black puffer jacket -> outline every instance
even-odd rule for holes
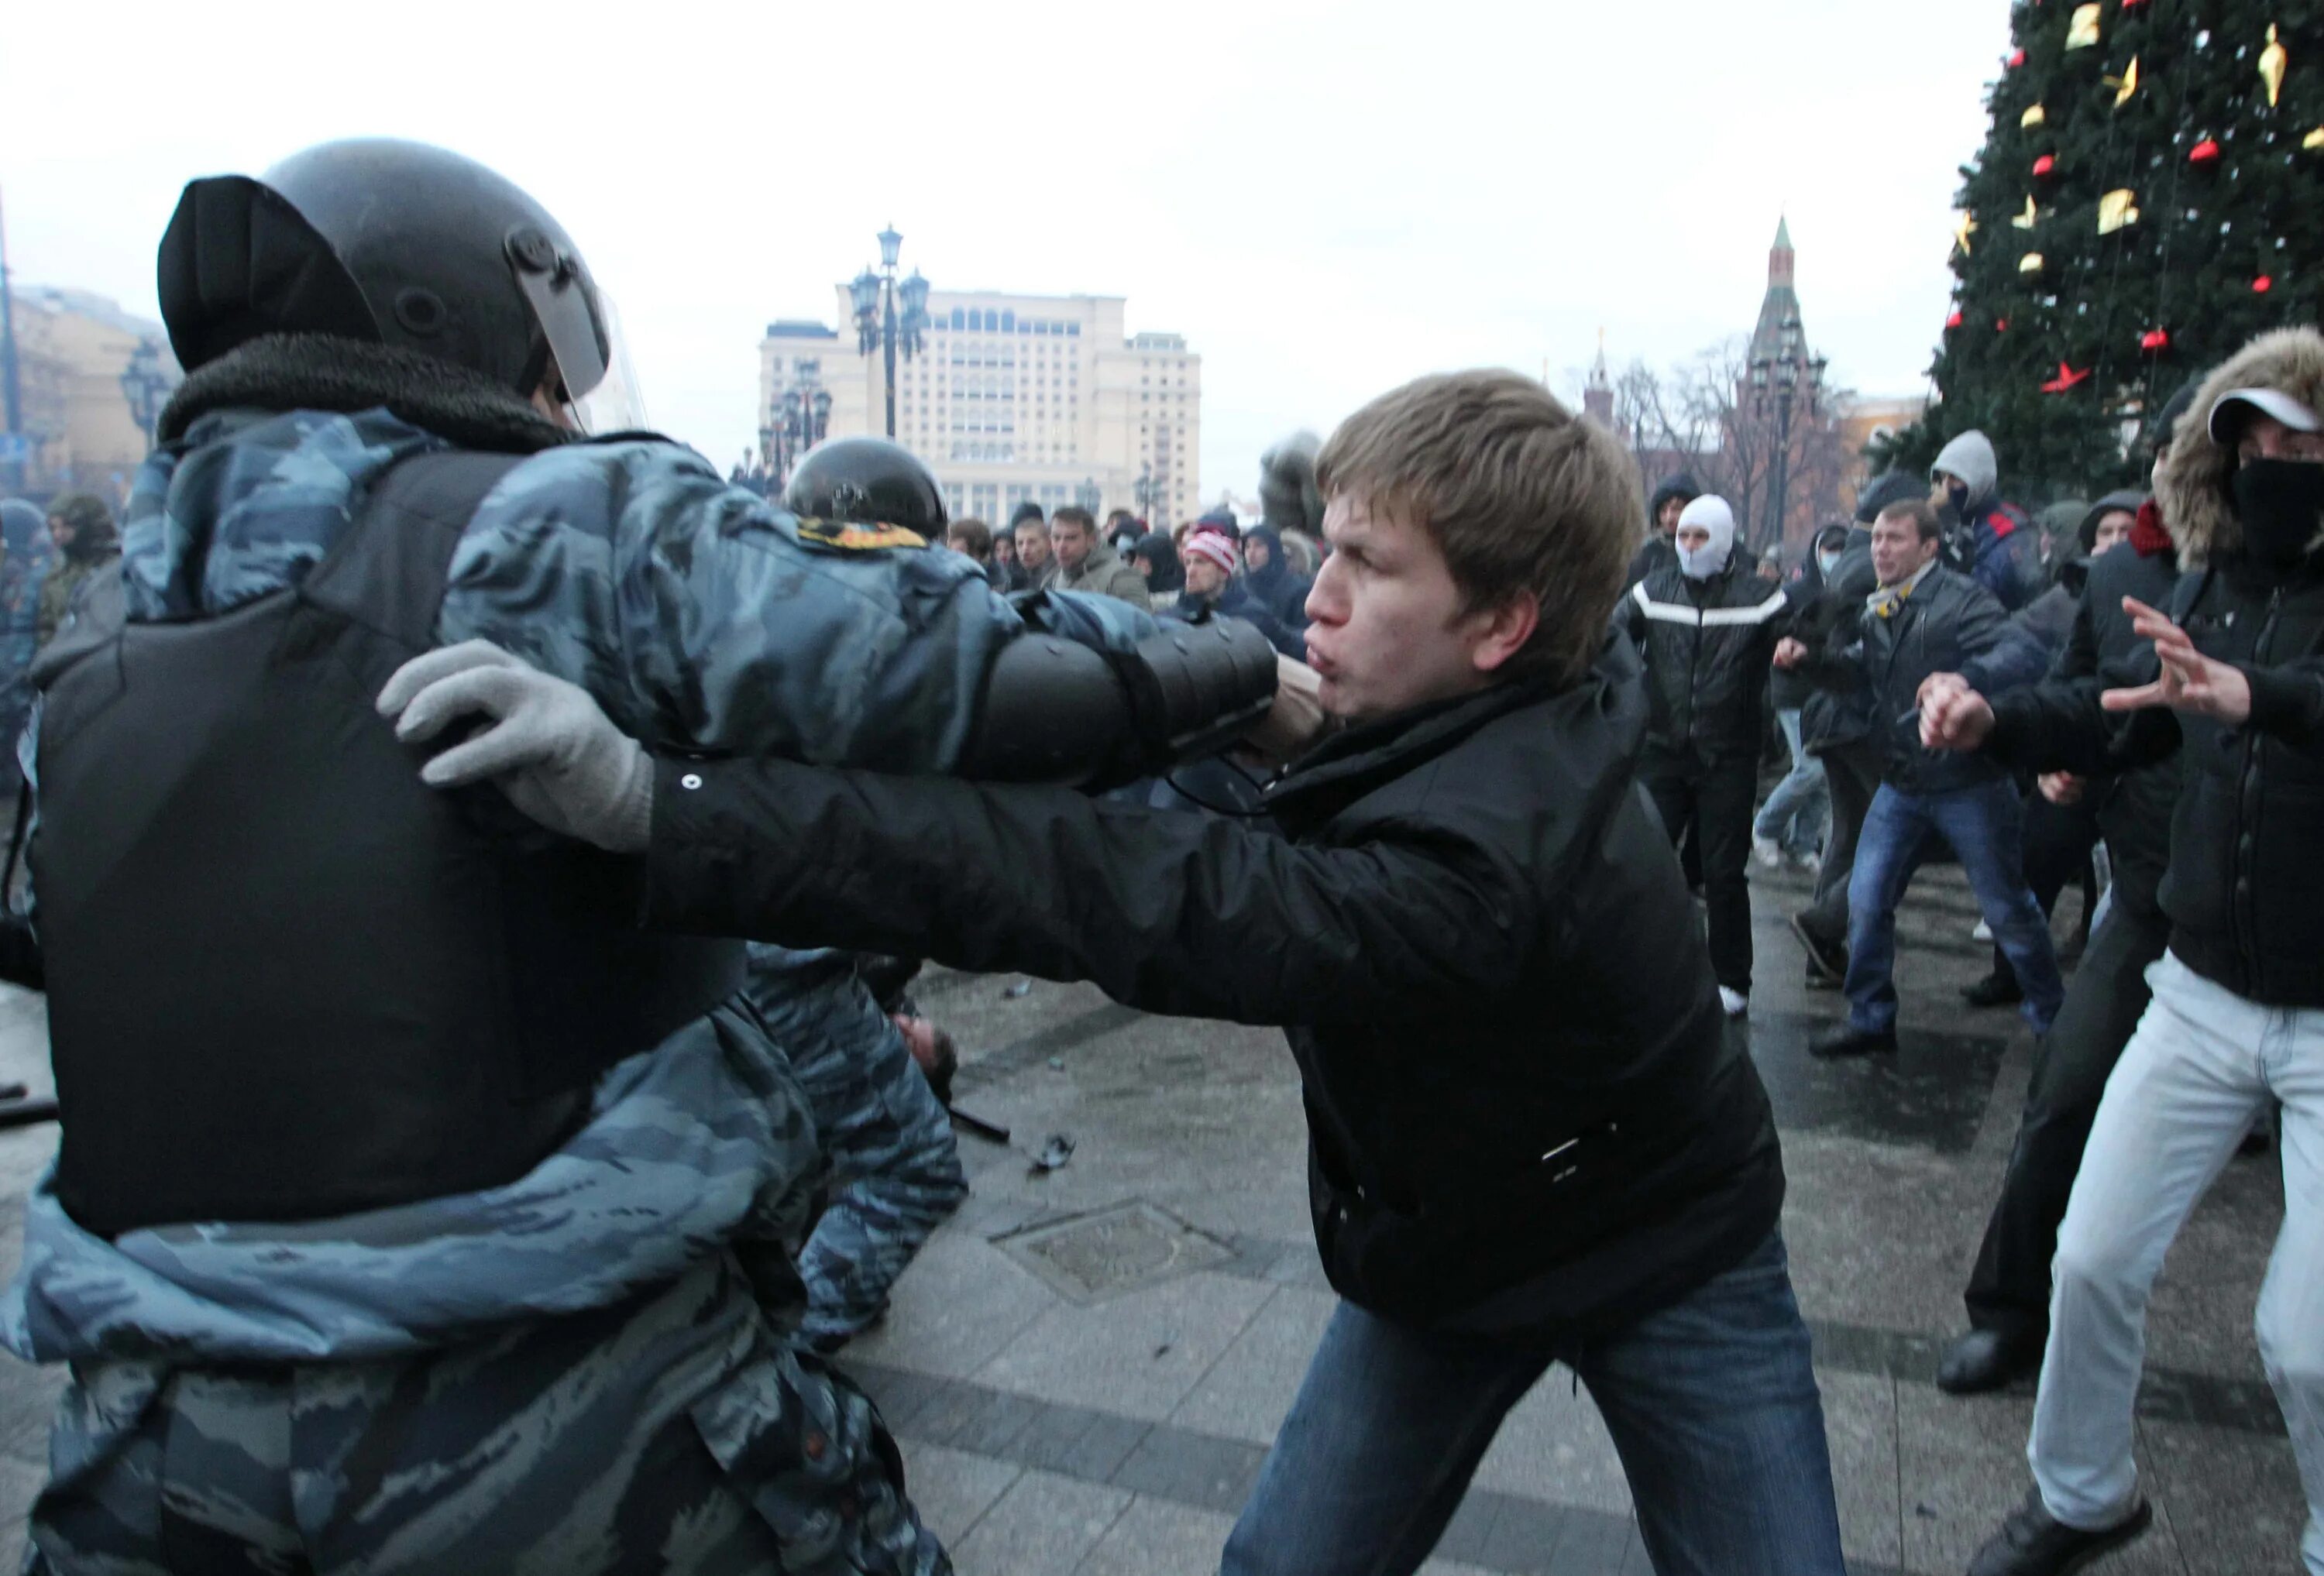
[[[1866,598],[1877,588],[1877,578],[1870,559],[1870,530],[1859,524],[1851,528],[1842,552],[1815,598],[1795,613],[1791,634],[1817,652],[1853,643]],[[1803,747],[1812,754],[1858,743],[1871,736],[1873,708],[1869,682],[1858,668],[1853,683],[1838,675],[1824,675],[1802,708]]]
[[[2089,579],[2065,647],[2045,683],[2105,687],[2109,676],[2126,677],[2142,656],[2151,657],[2152,644],[2137,635],[2122,604],[2126,595],[2155,607],[2169,607],[2179,575],[2175,556],[2168,550],[2144,552],[2126,541],[2092,560]],[[2176,761],[2165,761],[2131,770],[2105,772],[2089,785],[2113,865],[2118,899],[2152,912],[2169,856],[2170,823],[2179,795],[2181,772]]]
[[[1894,612],[1885,616],[1865,610],[1849,631],[1837,630],[1822,650],[1812,654],[1812,674],[1849,694],[1863,684],[1871,705],[1871,739],[1882,752],[1882,780],[1902,791],[1924,794],[1953,790],[1989,779],[2001,771],[1998,763],[1975,756],[1925,750],[1919,742],[1918,694],[1922,683],[1935,672],[1960,673],[1980,692],[1997,696],[2039,679],[2047,665],[2046,655],[2034,640],[2014,626],[1997,599],[1978,583],[1938,563]]]
[[[1331,1282],[1353,1302],[1412,1324],[1508,1333],[1608,1329],[1683,1297],[1764,1242],[1781,1209],[1783,1170],[1766,1093],[1740,1043],[1728,1037],[1700,928],[1666,839],[1632,781],[1648,710],[1634,652],[1616,639],[1582,683],[1560,693],[1511,684],[1338,735],[1296,766],[1268,796],[1273,825],[1098,805],[1068,792],[894,779],[765,760],[664,763],[657,787],[647,908],[653,921],[706,932],[918,952],[959,967],[1094,981],[1116,999],[1153,1011],[1286,1026],[1305,1083],[1314,1226]]]
[[[1620,622],[1642,652],[1651,705],[1648,757],[1697,764],[1758,755],[1765,736],[1766,692],[1774,647],[1792,623],[1791,600],[1784,590],[1737,567],[1698,581],[1672,567],[1656,571],[1639,583],[1621,605]]]

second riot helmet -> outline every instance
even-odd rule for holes
[[[943,493],[930,468],[902,445],[874,436],[830,439],[810,450],[797,465],[782,499],[783,506],[800,518],[866,526],[900,527],[933,542],[941,541],[949,518]]]

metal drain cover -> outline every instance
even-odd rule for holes
[[[1140,1289],[1233,1258],[1233,1249],[1149,1203],[1132,1202],[1099,1212],[1031,1228],[995,1240],[1010,1256],[1063,1295],[1084,1304]]]

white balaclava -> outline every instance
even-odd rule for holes
[[[1692,579],[1706,579],[1726,568],[1729,561],[1736,529],[1730,506],[1719,496],[1707,494],[1688,502],[1678,519],[1677,529],[1682,534],[1692,525],[1707,529],[1710,539],[1702,548],[1690,552],[1683,547],[1678,548],[1683,575]]]

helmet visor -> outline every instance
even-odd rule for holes
[[[548,347],[565,401],[575,402],[595,388],[605,376],[609,347],[600,318],[595,285],[578,254],[561,250],[538,229],[522,225],[510,230],[504,246],[512,272]]]
[[[650,425],[640,382],[626,338],[617,302],[601,289],[595,292],[608,348],[602,377],[587,392],[568,400],[568,408],[579,430],[593,436],[647,430]]]

